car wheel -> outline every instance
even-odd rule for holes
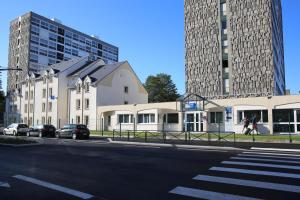
[[[40,131],[39,136],[41,139],[43,136],[43,135]]]
[[[6,131],[4,129],[3,131],[3,135],[6,135]]]
[[[16,131],[13,131],[13,135],[16,136],[18,135]]]
[[[72,139],[76,140],[77,138],[77,137],[76,133],[73,133],[72,135]]]
[[[27,134],[27,137],[30,137],[30,132],[27,132],[26,136]]]
[[[58,138],[60,138],[60,134],[59,133],[55,133],[55,137]]]

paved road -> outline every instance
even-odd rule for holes
[[[274,149],[251,148],[243,150],[205,149],[191,149],[164,147],[111,144],[101,140],[79,141],[64,139],[45,139],[43,145],[22,147],[6,147],[0,146],[0,199],[8,200],[21,199],[107,199],[111,200],[118,199],[217,199],[300,199],[300,151],[296,149],[277,149],[276,144]],[[9,183],[11,187],[1,187],[2,183]]]

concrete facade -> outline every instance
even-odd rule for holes
[[[185,24],[186,60],[186,93],[193,93],[210,98],[243,97],[252,96],[284,95],[285,91],[285,80],[284,57],[281,4],[281,0],[185,0]]]

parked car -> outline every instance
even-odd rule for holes
[[[55,137],[56,128],[52,125],[44,125],[40,124],[42,125],[38,125],[31,127],[27,133],[28,138],[29,137],[31,136],[46,137]]]
[[[89,139],[90,132],[86,125],[78,124],[67,124],[69,125],[65,125],[62,129],[56,131],[56,134],[55,134],[57,138],[64,137],[70,137],[74,139]]]
[[[3,134],[6,135],[10,134],[11,135],[17,136],[18,135],[26,135],[29,129],[27,125],[25,124],[17,123],[13,123],[3,130]]]

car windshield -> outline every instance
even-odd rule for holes
[[[22,128],[27,128],[29,127],[25,124],[19,124],[19,126],[17,127]]]
[[[86,129],[86,126],[84,125],[77,125],[77,129]]]

